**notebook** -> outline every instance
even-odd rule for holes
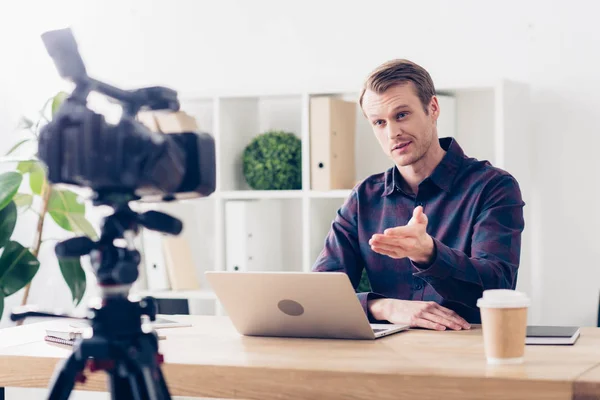
[[[526,344],[541,345],[572,345],[576,342],[580,335],[580,328],[573,326],[528,326],[527,329]]]
[[[68,324],[62,324],[53,326],[46,329],[46,334],[44,339],[49,342],[58,343],[66,345],[73,345],[77,339],[82,337],[84,330],[90,326],[86,323],[72,322]],[[179,322],[162,317],[157,316],[152,325],[154,329],[159,329],[191,326],[191,324]],[[159,339],[165,339],[165,337],[159,334]]]

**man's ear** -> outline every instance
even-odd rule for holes
[[[434,95],[430,101],[428,108],[429,113],[436,121],[439,116],[440,112],[440,108],[439,103],[437,96]]]

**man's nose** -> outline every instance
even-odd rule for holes
[[[387,131],[388,140],[389,139],[393,139],[401,135],[402,133],[401,128],[396,124],[392,122],[393,123],[388,124]]]

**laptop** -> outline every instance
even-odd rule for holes
[[[253,336],[346,339],[375,339],[409,329],[409,325],[371,324],[365,314],[347,275],[341,272],[243,272],[207,271],[205,274],[216,295],[237,331],[242,335]]]

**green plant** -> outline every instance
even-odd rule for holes
[[[257,190],[292,190],[301,189],[301,140],[292,133],[280,131],[269,131],[259,135],[253,139],[245,149],[243,155],[243,172],[246,180],[250,187]]]
[[[371,287],[369,279],[365,268],[362,272],[361,278],[357,287],[356,292],[359,293],[369,292],[371,291]]]
[[[79,202],[75,193],[69,190],[57,189],[48,184],[46,167],[35,156],[30,155],[25,159],[18,162],[16,170],[0,174],[0,246],[3,250],[0,260],[0,315],[2,315],[4,299],[25,287],[22,305],[26,304],[31,281],[39,270],[40,263],[37,257],[42,244],[51,240],[43,237],[44,223],[48,216],[59,226],[66,231],[87,235],[93,238],[97,237],[95,230],[85,217],[85,205]],[[23,116],[18,128],[29,132],[31,137],[21,140],[8,151],[7,155],[12,155],[25,144],[32,143],[36,145],[41,127],[53,117],[66,97],[66,93],[60,92],[46,102],[36,122]],[[71,292],[72,298],[75,305],[79,304],[86,290],[86,276],[78,258],[59,259],[60,271]],[[28,212],[33,212],[39,215],[32,247],[28,248],[11,239],[19,215]],[[31,193],[18,192],[24,179],[28,179]],[[38,202],[40,207],[34,207]]]

